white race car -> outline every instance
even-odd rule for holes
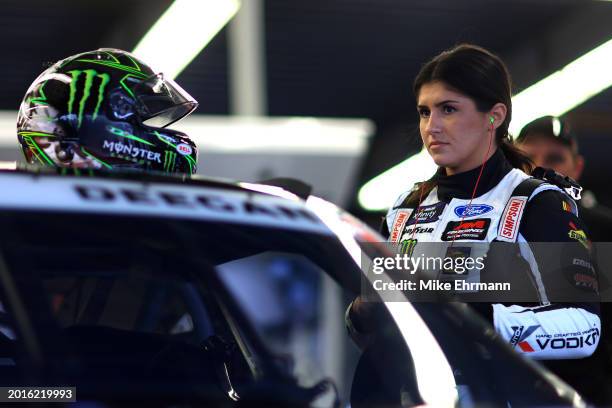
[[[309,195],[305,186],[285,180],[277,185],[237,183],[208,179],[136,174],[117,174],[76,171],[35,171],[25,170],[0,170],[0,385],[29,391],[33,387],[74,387],[71,401],[137,406],[403,406],[581,406],[580,396],[536,364],[524,360],[496,337],[495,332],[464,305],[450,303],[431,306],[403,301],[384,304],[388,329],[362,353],[351,341],[344,327],[344,308],[370,281],[360,264],[374,257],[388,255],[381,236],[331,203]],[[60,401],[70,401],[64,394],[39,394]]]

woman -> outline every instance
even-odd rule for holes
[[[597,380],[593,378],[595,361],[593,356],[598,344],[601,327],[598,302],[570,303],[554,303],[555,291],[566,286],[579,286],[597,299],[597,278],[589,263],[588,242],[577,213],[575,203],[562,187],[572,187],[569,181],[558,178],[562,186],[536,181],[526,174],[531,171],[530,161],[511,142],[508,131],[512,111],[510,78],[504,63],[496,56],[483,48],[463,44],[442,53],[424,65],[414,81],[420,132],[425,147],[439,168],[433,177],[401,195],[388,213],[382,229],[383,234],[409,254],[421,242],[456,242],[465,245],[501,241],[522,243],[520,253],[528,270],[527,282],[537,295],[536,304],[480,303],[476,309],[492,323],[499,335],[519,352],[531,358],[550,361],[549,366],[563,378],[592,400],[598,399]],[[347,323],[355,339],[362,344],[373,325],[370,318],[375,308],[357,298],[347,312]],[[560,248],[560,244],[543,252],[534,242],[579,243],[566,265],[552,267],[544,258]],[[575,348],[569,339],[571,333],[586,337]]]

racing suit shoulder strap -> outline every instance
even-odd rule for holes
[[[538,178],[533,177],[529,177],[518,184],[512,192],[511,197],[519,196],[526,197],[531,197],[534,192],[541,186],[547,183],[545,180]]]
[[[558,183],[556,179],[553,180],[540,178],[536,174],[536,177],[531,177],[524,180],[515,187],[503,211],[498,227],[498,233],[495,241],[512,242],[516,242],[518,237],[519,228],[526,205],[533,197],[542,192],[548,190],[553,190],[561,192],[567,199],[568,210],[578,216],[578,207],[575,201],[574,195],[570,194],[564,183]],[[578,186],[577,188],[581,190],[578,184],[574,183],[571,187]]]
[[[512,242],[516,242],[521,221],[525,207],[530,198],[538,192],[544,190],[543,188],[547,183],[541,179],[531,177],[524,180],[515,187],[505,207],[498,225],[498,232],[495,241]]]

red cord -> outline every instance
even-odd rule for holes
[[[420,187],[419,185],[420,193],[419,198],[419,202],[416,209],[415,210],[415,223],[413,228],[413,232],[411,238],[411,240],[413,240],[416,233],[418,223],[419,209],[421,205],[422,201],[423,191],[423,184],[425,183],[421,183]]]
[[[483,172],[487,157],[490,151],[492,144],[494,127],[493,129],[493,123],[491,123],[490,138],[488,148],[484,156],[479,174],[474,187],[472,195],[468,204],[464,212],[459,225],[463,224],[466,214],[469,210],[471,206],[472,202],[474,198]],[[451,242],[451,248],[456,238],[456,234],[455,233]]]
[[[490,151],[492,145],[493,135],[494,130],[493,123],[491,123],[490,135],[488,148],[483,158],[482,165],[471,196],[470,200],[462,218],[461,217],[460,226],[463,222],[475,196],[486,162],[487,157]],[[419,211],[422,202],[423,190],[423,184],[421,184],[420,189],[419,202],[417,207],[415,210],[415,222],[411,239],[414,239],[417,230]],[[452,247],[456,238],[456,233],[451,242],[451,247]]]

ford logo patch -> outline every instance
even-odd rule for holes
[[[472,204],[468,206],[466,205],[459,206],[454,209],[454,213],[459,217],[466,217],[479,216],[493,210],[492,206],[484,204]]]

